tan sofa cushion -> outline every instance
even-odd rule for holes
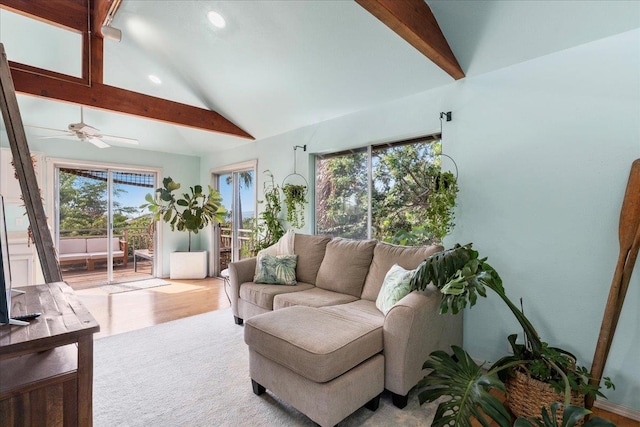
[[[246,321],[244,333],[245,341],[252,350],[310,380],[321,383],[330,381],[383,350],[383,334],[381,326],[345,318],[335,313],[320,310],[316,308],[296,306],[255,316]],[[296,325],[305,325],[298,329]]]
[[[366,300],[375,301],[378,295],[385,277],[390,268],[396,263],[405,269],[410,270],[415,269],[425,258],[444,249],[438,245],[409,247],[410,246],[401,246],[378,242],[374,250],[372,260],[362,293],[361,298]]]
[[[60,254],[58,257],[59,261],[86,261],[89,255],[85,252],[82,253],[70,253]]]
[[[296,276],[298,281],[314,284],[315,286],[317,274],[325,254],[326,245],[332,239],[328,236],[296,234],[294,242],[294,252],[299,255],[296,270]]]
[[[92,252],[85,255],[87,255],[89,259],[96,260],[106,260],[108,255],[108,252],[104,251],[105,252]],[[121,258],[124,256],[124,252],[120,250],[114,250],[113,253],[113,258]]]
[[[87,238],[86,248],[87,252],[91,253],[106,252],[107,250],[107,246],[108,238],[104,237],[97,238]],[[115,237],[112,240],[112,250],[120,250],[119,238]]]
[[[324,307],[330,305],[335,305],[348,303],[357,300],[357,297],[327,290],[322,289],[315,287],[317,288],[310,289],[300,292],[281,294],[275,296],[273,302],[273,309],[276,310],[287,307],[294,306]]]
[[[60,239],[59,244],[59,254],[79,254],[87,252],[86,239],[84,238],[72,238],[68,239]]]
[[[246,301],[252,304],[269,310],[273,310],[273,305],[274,297],[279,294],[303,291],[306,290],[311,289],[315,286],[307,283],[298,282],[297,285],[290,286],[286,285],[260,284],[256,284],[252,282],[247,282],[242,284],[241,283],[239,294],[241,299]]]
[[[367,274],[372,260],[374,249],[376,245],[376,240],[355,240],[340,238],[334,238],[327,245],[325,255],[319,268],[316,283],[317,287],[358,297],[360,297]]]
[[[320,310],[334,313],[343,317],[369,323],[376,325],[383,326],[385,320],[385,316],[377,308],[374,302],[360,299],[349,303],[338,305],[328,306],[320,308]]]

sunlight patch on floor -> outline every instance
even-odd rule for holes
[[[156,292],[162,293],[173,294],[191,291],[201,289],[202,286],[193,285],[189,284],[175,283],[171,283],[170,285],[159,287],[146,289],[146,290]]]

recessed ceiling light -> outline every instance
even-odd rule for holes
[[[163,82],[162,81],[158,76],[150,74],[148,77],[149,80],[153,83],[159,85]]]
[[[207,16],[209,20],[215,27],[219,28],[223,28],[226,26],[226,22],[222,15],[214,11],[209,11],[211,12],[208,12]]]

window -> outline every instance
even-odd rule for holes
[[[316,156],[315,207],[315,217],[316,233],[357,239],[372,238],[393,242],[395,237],[422,228],[430,223],[427,195],[434,188],[433,176],[440,171],[442,158],[439,154],[441,149],[440,134],[426,137],[329,154]],[[424,232],[415,243],[424,244],[440,240],[432,234]]]

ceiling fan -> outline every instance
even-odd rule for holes
[[[136,145],[138,144],[138,140],[129,138],[103,134],[96,128],[89,125],[84,122],[83,113],[83,108],[81,105],[81,119],[79,123],[70,123],[67,130],[57,129],[35,126],[28,126],[34,128],[58,132],[63,132],[68,135],[58,136],[48,136],[38,137],[38,139],[71,138],[77,138],[81,141],[90,143],[99,148],[106,148],[111,146],[104,141],[110,141]]]

